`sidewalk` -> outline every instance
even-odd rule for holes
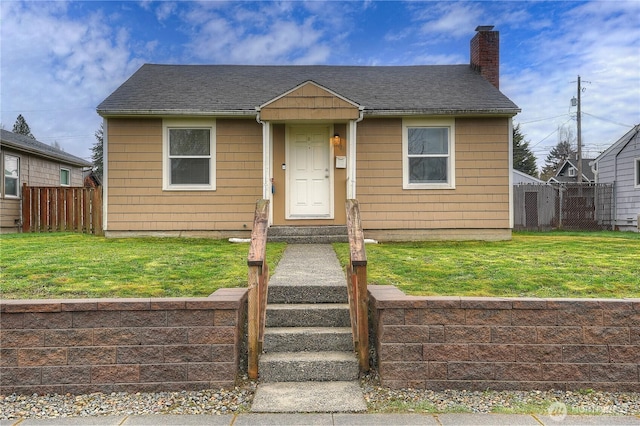
[[[387,426],[419,425],[448,426],[461,425],[488,426],[499,425],[518,426],[564,425],[571,426],[615,426],[640,425],[640,418],[632,416],[576,416],[554,417],[535,415],[471,414],[360,414],[336,413],[282,414],[259,414],[247,413],[235,415],[143,415],[94,417],[78,417],[59,419],[42,419],[4,420],[0,421],[0,426],[41,426],[52,425],[69,426],[90,425],[119,426],[150,426],[169,425],[192,426],[201,425],[224,426],[295,425],[343,426],[352,425]]]

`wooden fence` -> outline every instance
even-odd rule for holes
[[[68,187],[31,187],[24,184],[22,190],[22,232],[58,232],[62,231],[75,232],[81,232],[102,235],[102,188]]]

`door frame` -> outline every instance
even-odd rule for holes
[[[335,182],[334,177],[334,167],[333,162],[334,154],[333,145],[329,143],[329,139],[330,135],[333,130],[333,124],[287,124],[285,132],[285,163],[287,166],[285,170],[285,220],[329,220],[334,219],[334,186]],[[291,158],[290,150],[292,146],[291,139],[292,129],[323,129],[326,137],[326,147],[328,158],[329,180],[328,184],[329,186],[329,215],[291,215],[290,206],[292,192],[290,182],[292,168],[289,166]]]

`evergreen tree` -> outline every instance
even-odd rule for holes
[[[18,134],[24,135],[33,139],[35,139],[35,136],[31,133],[30,128],[23,116],[20,113],[17,117],[15,124],[14,124],[12,132]]]
[[[545,160],[545,165],[542,170],[541,179],[546,180],[555,175],[557,168],[561,166],[566,160],[576,158],[576,150],[573,149],[573,141],[575,138],[571,129],[563,126],[558,129],[558,144],[551,149]]]
[[[537,177],[538,175],[535,155],[532,152],[529,147],[529,141],[525,140],[520,128],[519,124],[513,128],[513,168],[531,176]]]
[[[92,155],[93,169],[101,181],[103,177],[103,138],[104,140],[103,124],[101,124],[99,129],[95,132],[96,142],[92,147]]]

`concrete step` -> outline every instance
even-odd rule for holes
[[[333,242],[348,242],[347,231],[346,226],[271,226],[268,231],[268,241],[277,242],[284,242],[296,244],[329,244]]]
[[[279,352],[322,351],[350,351],[354,349],[351,327],[267,327],[265,330],[263,351],[268,353]]]
[[[266,309],[266,327],[350,327],[350,320],[349,305],[340,303],[308,304],[272,304],[268,303]]]
[[[323,244],[340,243],[344,243],[348,242],[348,237],[345,235],[329,235],[307,236],[276,236],[268,235],[268,242],[283,242],[291,244]]]
[[[344,281],[332,284],[311,284],[302,286],[281,284],[270,284],[268,294],[268,304],[297,303],[348,303],[347,287]]]
[[[319,413],[364,412],[367,408],[366,403],[362,394],[362,390],[357,381],[341,381],[335,382],[284,382],[264,383],[258,384],[251,408],[251,412],[262,413]],[[309,421],[308,418],[302,421]]]
[[[259,362],[260,382],[291,382],[314,381],[350,381],[357,380],[359,376],[359,368],[357,359],[354,352],[326,351],[328,352],[288,352],[262,353]]]

